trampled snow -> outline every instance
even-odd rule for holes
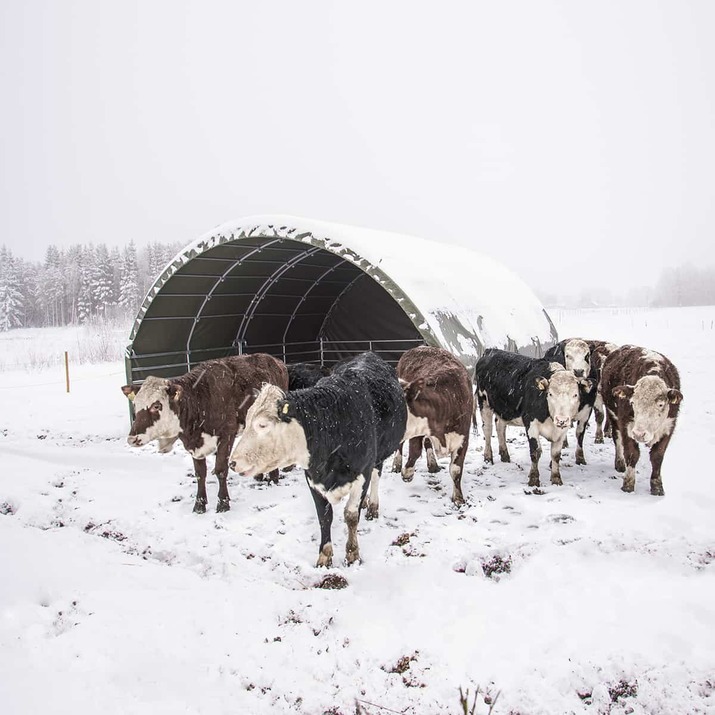
[[[711,374],[715,353],[715,308],[634,311],[577,311],[552,314],[561,334],[640,344],[669,355],[680,369],[685,397],[680,420],[663,466],[665,498],[649,495],[647,455],[642,455],[634,494],[623,494],[613,468],[613,444],[593,445],[593,425],[585,440],[586,466],[574,465],[574,434],[562,462],[563,488],[548,484],[548,449],[542,458],[542,494],[527,488],[528,449],[521,429],[509,428],[511,464],[483,465],[483,437],[472,438],[463,484],[467,505],[454,510],[448,473],[429,475],[423,460],[411,485],[386,469],[381,484],[381,517],[359,527],[362,565],[332,569],[348,580],[342,591],[315,588],[326,572],[316,569],[318,527],[310,494],[300,470],[286,473],[277,486],[232,477],[230,513],[194,515],[191,461],[178,445],[169,455],[126,446],[127,411],[121,362],[73,367],[72,393],[66,395],[62,370],[0,372],[2,470],[0,477],[0,701],[3,713],[356,713],[435,713],[460,713],[458,687],[499,695],[494,713],[702,713],[715,711],[715,492],[711,459],[715,438],[715,392]],[[345,526],[337,509],[332,535],[337,556],[344,554]],[[210,509],[216,506],[217,484],[209,482]],[[478,714],[490,709],[480,696]]]

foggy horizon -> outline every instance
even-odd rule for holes
[[[327,3],[252,5],[245,3],[64,3],[35,0],[0,8],[4,35],[0,50],[6,71],[0,81],[7,110],[2,121],[1,243],[23,259],[42,260],[48,245],[190,242],[220,223],[255,214],[287,214],[402,233],[466,246],[500,260],[538,292],[571,294],[596,286],[621,294],[630,287],[654,286],[667,265],[715,265],[714,99],[715,51],[709,41],[715,13],[712,3],[603,3],[596,9],[549,2],[502,6],[422,3],[362,4],[359,9]]]

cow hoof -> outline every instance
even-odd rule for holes
[[[484,462],[486,464],[492,464],[493,466],[493,458],[490,454],[488,457],[485,453]]]
[[[620,473],[624,473],[626,470],[625,462],[622,462],[616,461],[614,467],[615,465],[615,470]]]
[[[612,438],[612,432],[611,430],[607,430],[604,432],[604,436],[609,439]]]
[[[634,490],[634,483],[624,483],[621,488],[622,491],[628,493],[632,493]]]
[[[414,468],[407,468],[402,470],[402,480],[405,482],[411,482],[414,476],[415,470]]]
[[[538,477],[530,477],[528,482],[528,486],[531,487],[539,487],[540,485],[540,481]]]
[[[327,557],[322,554],[320,554],[316,563],[316,568],[332,568],[332,557]]]
[[[552,485],[563,486],[563,482],[561,477],[559,476],[552,476],[551,479],[551,483]]]
[[[464,496],[460,494],[456,494],[452,496],[452,502],[454,506],[459,508],[465,504]]]
[[[365,518],[368,520],[376,520],[379,516],[379,506],[368,505],[365,514]]]
[[[230,503],[229,499],[219,499],[216,510],[217,513],[221,513],[226,512],[230,510]]]
[[[657,484],[659,485],[651,485],[651,495],[658,496],[663,496],[665,495],[664,490],[662,484]]]
[[[586,465],[587,463],[584,456],[582,454],[578,454],[576,457],[575,462],[578,465]]]
[[[441,468],[436,461],[428,464],[428,472],[431,473],[437,473],[441,471]]]
[[[602,444],[604,443],[604,439],[603,435],[597,435],[595,439],[595,444]]]
[[[361,561],[359,551],[357,549],[353,551],[346,551],[346,566],[350,566],[356,563],[360,563]]]
[[[193,513],[202,514],[206,513],[206,501],[197,499],[194,504]]]
[[[501,461],[506,463],[510,463],[510,456],[508,452],[509,451],[504,450],[504,451],[500,450],[500,457]]]

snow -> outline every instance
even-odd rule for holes
[[[715,308],[629,311],[563,311],[553,316],[561,334],[635,343],[668,355],[680,369],[685,397],[680,420],[664,463],[665,498],[650,496],[646,457],[640,459],[635,494],[623,494],[613,468],[613,446],[593,444],[593,424],[585,437],[586,466],[575,466],[573,431],[562,462],[563,488],[548,485],[548,457],[542,457],[542,495],[527,488],[528,449],[521,429],[508,428],[512,463],[483,466],[483,437],[472,438],[463,484],[467,505],[455,511],[447,471],[430,476],[422,459],[411,485],[386,470],[380,485],[381,518],[360,526],[361,566],[332,569],[348,580],[342,591],[314,588],[326,572],[316,568],[318,525],[301,470],[286,473],[277,486],[232,478],[230,513],[194,515],[191,460],[178,446],[168,455],[126,446],[127,412],[122,362],[74,366],[72,392],[66,395],[61,370],[0,372],[2,470],[0,478],[0,700],[4,713],[258,713],[354,713],[356,699],[365,713],[459,713],[458,687],[499,695],[494,713],[715,713],[715,491],[709,459],[715,439],[715,392],[710,371],[715,357]],[[345,528],[339,508],[332,528],[336,555],[344,554]],[[211,509],[218,498],[215,480],[208,487]],[[489,709],[480,697],[478,714]]]
[[[249,217],[221,224],[185,248],[169,263],[149,297],[153,296],[166,279],[165,273],[186,262],[192,252],[202,252],[241,234],[283,237],[321,246],[350,260],[381,283],[390,292],[395,283],[422,316],[439,343],[456,354],[471,357],[466,363],[475,363],[480,348],[471,336],[477,336],[483,346],[508,347],[510,339],[520,347],[531,348],[537,340],[544,346],[554,342],[550,326],[542,305],[531,289],[514,273],[488,256],[460,246],[435,242],[413,236],[287,216],[272,215]],[[402,302],[402,296],[393,293],[394,297]],[[407,313],[412,313],[410,306],[404,306]]]

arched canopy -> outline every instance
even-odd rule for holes
[[[557,339],[554,327],[537,298],[519,278],[492,259],[469,250],[412,237],[290,217],[252,217],[219,226],[182,250],[166,267],[148,293],[134,323],[127,352],[128,378],[139,382],[149,374],[175,376],[204,360],[244,352],[268,352],[289,362],[318,361],[329,364],[371,348],[394,362],[405,349],[424,343],[444,347],[471,367],[486,346],[494,346],[538,355]]]

